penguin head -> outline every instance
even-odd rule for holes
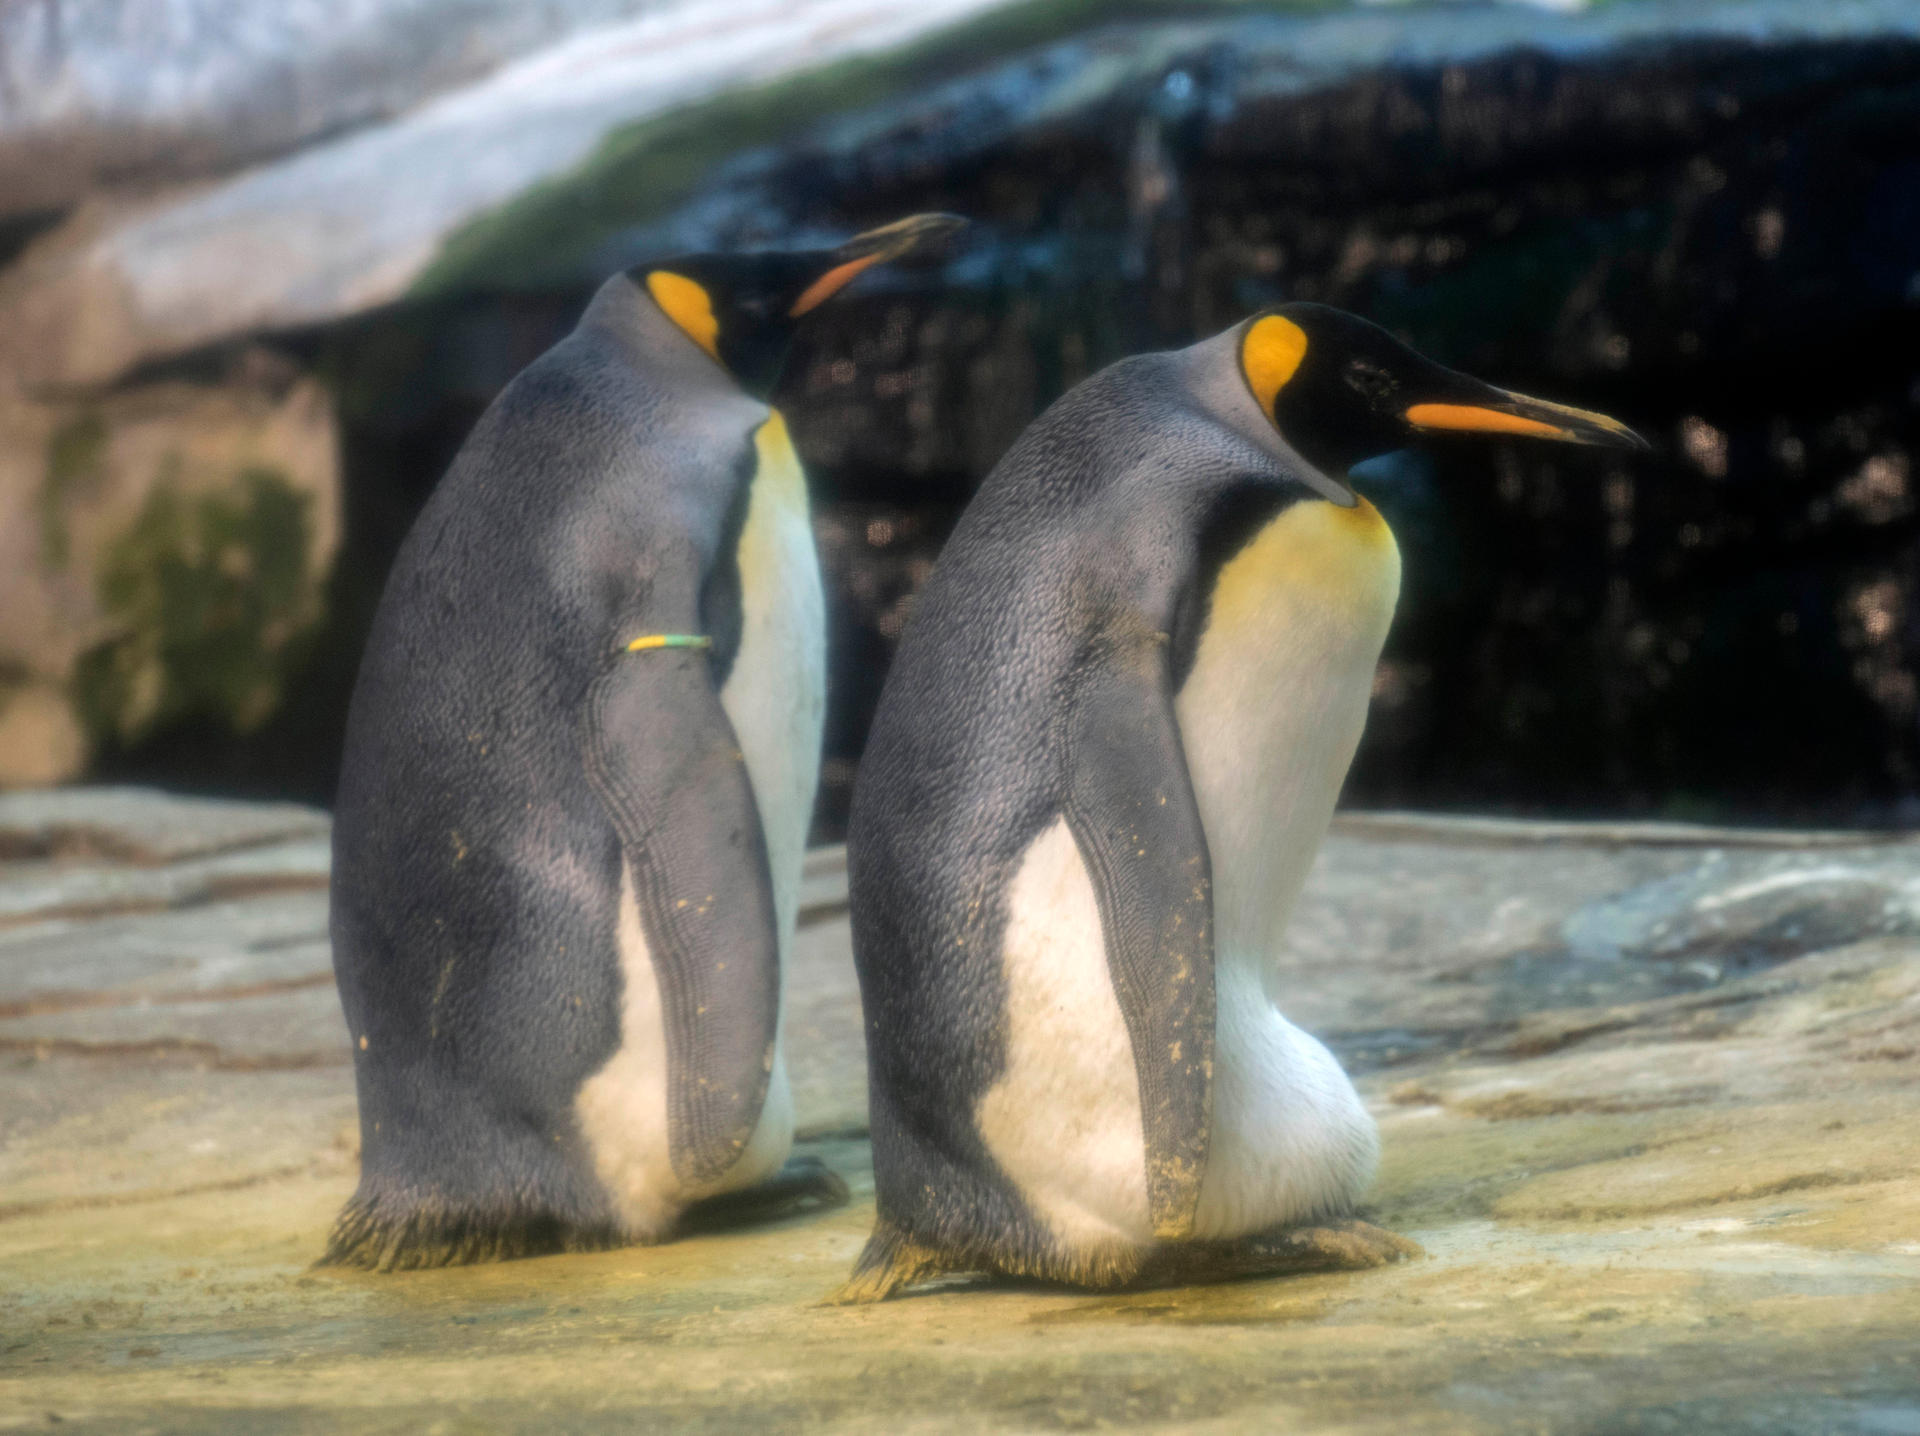
[[[1469,433],[1532,437],[1576,444],[1646,450],[1647,443],[1627,427],[1606,416],[1503,390],[1431,362],[1373,323],[1328,306],[1304,302],[1281,305],[1248,319],[1240,332],[1240,369],[1259,406],[1290,446],[1311,463],[1336,476],[1363,460],[1410,446],[1436,433]]]
[[[917,252],[933,250],[967,223],[960,217],[938,213],[915,215],[861,234],[832,249],[811,251],[693,254],[670,259],[629,272],[671,320],[730,373],[745,391],[764,399],[778,380],[798,320],[836,294],[867,268]]]

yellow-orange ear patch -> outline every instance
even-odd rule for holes
[[[692,280],[669,271],[657,270],[647,274],[646,284],[649,292],[662,311],[712,357],[719,360],[717,345],[719,323],[713,311],[711,298],[703,286]]]
[[[1242,344],[1241,361],[1246,378],[1263,411],[1271,415],[1275,398],[1282,387],[1291,380],[1304,358],[1308,345],[1307,335],[1296,323],[1277,315],[1267,315],[1249,327]]]
[[[1500,433],[1562,439],[1573,437],[1568,430],[1542,421],[1483,407],[1427,403],[1412,406],[1404,412],[1407,422],[1419,428],[1441,430]]]
[[[802,293],[789,310],[789,317],[800,317],[830,298],[860,273],[887,257],[881,251],[863,255],[834,267],[812,282]]]

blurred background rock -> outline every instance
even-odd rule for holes
[[[98,777],[328,802],[356,657],[392,551],[475,417],[508,378],[563,333],[606,273],[685,248],[809,243],[924,208],[972,215],[970,245],[941,271],[875,276],[806,333],[781,394],[812,476],[834,606],[835,686],[820,834],[837,833],[868,714],[917,590],[966,496],[1024,424],[1067,385],[1132,350],[1185,344],[1279,298],[1317,298],[1370,315],[1442,360],[1502,383],[1621,415],[1656,442],[1647,461],[1475,444],[1377,463],[1362,482],[1400,534],[1407,585],[1349,798],[1369,805],[1876,825],[1920,820],[1920,523],[1913,460],[1920,419],[1920,5],[1875,0],[1598,0],[1591,4],[1206,4],[975,0],[0,0],[0,784]]]

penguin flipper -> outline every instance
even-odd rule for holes
[[[1209,1147],[1215,1000],[1210,857],[1176,719],[1164,635],[1147,631],[1110,638],[1106,651],[1082,667],[1070,702],[1067,817],[1097,893],[1110,972],[1130,1038],[1138,1078],[1146,1154],[1149,1216],[1156,1238],[1175,1241],[1190,1236]]]
[[[675,1176],[695,1188],[722,1177],[738,1160],[759,1121],[774,1062],[780,983],[775,903],[761,821],[743,755],[701,652],[686,648],[621,654],[594,684],[586,709],[584,753],[588,775],[619,836],[659,984],[667,1051],[669,1149]]]

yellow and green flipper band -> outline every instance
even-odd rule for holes
[[[712,641],[709,636],[689,634],[650,634],[635,638],[626,645],[626,652],[637,652],[655,649],[683,649],[704,650],[712,648]]]

